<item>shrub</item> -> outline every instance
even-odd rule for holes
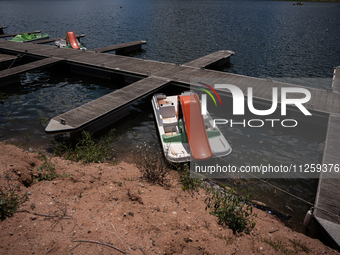
[[[0,188],[0,218],[1,220],[5,218],[7,217],[5,216],[12,216],[16,211],[20,204],[21,204],[28,200],[28,196],[26,192],[22,197],[21,195],[21,197],[13,192],[14,191],[8,192],[3,192]]]
[[[154,147],[148,146],[145,142],[144,145],[136,148],[138,149],[134,153],[134,160],[138,169],[139,169],[142,174],[142,177],[148,181],[155,184],[155,183],[162,184],[160,185],[166,184],[166,177],[169,173],[169,169],[163,159],[161,152]]]
[[[201,186],[202,182],[199,178],[192,178],[190,175],[190,169],[188,164],[186,162],[185,164],[179,165],[180,164],[175,165],[176,168],[180,175],[180,180],[182,184],[182,189],[185,190],[193,190],[197,191],[200,186]]]
[[[212,194],[212,197],[208,197],[204,200],[207,205],[205,210],[210,209],[210,213],[218,218],[218,224],[225,225],[232,229],[234,233],[238,232],[242,232],[249,233],[250,231],[255,225],[253,218],[257,216],[256,214],[253,214],[250,200],[251,196],[249,189],[246,190],[246,194],[244,197],[236,195],[236,188],[231,188],[228,192],[224,187],[220,187],[217,189],[211,188],[207,191]],[[245,190],[240,191],[244,192]]]
[[[43,151],[39,151],[38,153],[41,157],[44,162],[43,163],[41,166],[35,168],[38,170],[38,177],[36,180],[36,182],[44,180],[46,180],[50,181],[60,176],[56,173],[54,162],[53,164],[52,161],[52,157],[48,157]]]
[[[58,156],[63,156],[68,159],[76,161],[80,161],[84,163],[99,163],[114,159],[114,149],[112,148],[112,144],[115,138],[114,133],[114,129],[112,129],[106,136],[102,137],[99,141],[95,141],[90,133],[86,131],[82,131],[80,138],[76,140],[76,142],[64,139],[64,137],[58,137],[58,140],[55,141],[54,154]]]

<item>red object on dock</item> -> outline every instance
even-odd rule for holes
[[[74,31],[70,32],[67,32],[67,36],[68,40],[71,45],[73,49],[80,49],[79,44],[78,46],[78,42],[75,35]]]
[[[180,96],[181,105],[183,113],[187,135],[191,152],[194,159],[197,160],[205,160],[209,159],[213,157],[213,153],[211,148],[209,142],[204,122],[203,118],[201,114],[201,106],[200,101],[196,93],[192,95]]]

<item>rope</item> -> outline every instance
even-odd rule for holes
[[[326,210],[322,208],[316,207],[312,203],[305,200],[291,193],[276,186],[258,177],[257,177],[250,173],[246,173],[248,174],[252,176],[252,177],[257,179],[268,185],[269,185],[295,198],[308,204],[312,206],[311,208],[312,210],[317,209],[323,211],[327,213],[331,216],[336,217],[336,220],[339,224],[340,222],[339,220],[340,216],[338,215],[333,213]],[[220,157],[219,158],[227,163],[230,163],[224,159]]]
[[[17,55],[15,59],[13,60],[11,64],[8,68],[9,69],[10,69],[16,60],[20,57],[24,57],[26,55],[26,51],[25,53],[21,55],[22,54]]]

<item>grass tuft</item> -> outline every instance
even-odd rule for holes
[[[258,216],[252,212],[251,198],[251,194],[249,189],[240,191],[247,193],[244,197],[236,195],[236,188],[231,188],[227,191],[224,187],[219,187],[216,189],[212,187],[207,190],[213,196],[209,196],[204,200],[207,205],[205,210],[210,209],[210,213],[218,218],[218,224],[222,225],[226,225],[233,230],[234,233],[238,232],[239,233],[244,231],[246,234],[250,234],[251,229],[255,227],[254,217]]]
[[[138,149],[134,153],[134,159],[137,167],[140,171],[144,179],[151,183],[156,184],[160,184],[162,185],[167,184],[166,179],[169,172],[169,169],[163,159],[162,153],[154,146],[148,146],[145,142],[144,145],[136,148]]]
[[[115,140],[114,129],[112,129],[106,136],[102,137],[99,141],[95,141],[90,133],[86,131],[82,131],[80,138],[74,141],[67,139],[63,136],[58,136],[55,140],[54,151],[54,155],[58,156],[62,156],[68,160],[79,161],[85,163],[100,163],[105,162],[110,160],[114,162],[114,154],[115,150],[113,149],[112,144]]]
[[[11,217],[16,211],[19,206],[23,203],[28,200],[28,196],[27,193],[21,196],[17,195],[14,191],[9,192],[5,192],[0,189],[0,219],[2,220],[6,218],[7,217]]]

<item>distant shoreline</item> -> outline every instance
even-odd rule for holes
[[[330,3],[330,2],[335,3],[339,3],[340,1],[340,0],[304,0],[300,2],[321,2]],[[276,1],[281,1],[294,2],[298,2],[300,1],[294,0],[278,0]]]

